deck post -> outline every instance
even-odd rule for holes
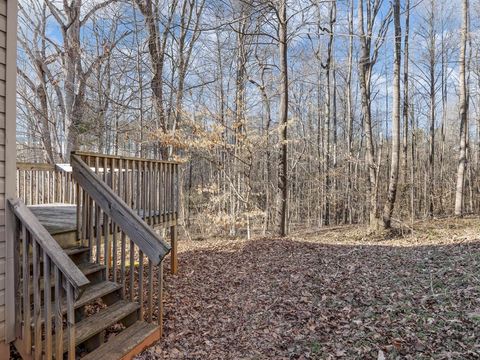
[[[175,275],[178,271],[178,266],[177,245],[178,236],[177,231],[177,227],[178,226],[174,225],[170,227],[171,247],[171,273]]]

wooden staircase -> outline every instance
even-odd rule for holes
[[[155,223],[174,227],[177,212],[174,208],[178,203],[178,193],[167,193],[166,188],[175,189],[174,176],[179,174],[175,164],[142,159],[138,162],[132,158],[105,158],[73,154],[71,159],[76,200],[76,241],[58,242],[19,198],[9,200],[17,221],[16,241],[17,257],[16,271],[18,280],[15,286],[18,295],[16,306],[17,339],[14,343],[22,358],[27,359],[101,359],[129,359],[160,339],[162,332],[163,310],[163,259],[170,251],[170,246],[152,229]],[[172,271],[176,270],[176,251],[172,255]],[[171,230],[172,246],[175,250],[176,232]]]
[[[74,308],[76,320],[75,338],[76,354],[84,359],[113,359],[129,358],[138,353],[161,338],[161,328],[155,323],[147,323],[140,318],[140,307],[138,303],[126,300],[122,297],[125,291],[122,285],[107,280],[105,276],[105,266],[94,263],[88,261],[89,247],[77,247],[64,250],[90,282],[84,289],[82,296],[74,304]],[[65,353],[68,349],[68,338],[64,335],[61,347],[52,341],[52,349],[62,348]],[[107,333],[115,325],[115,334]],[[66,306],[61,311],[66,314]],[[59,350],[56,357],[60,356]],[[45,343],[42,349],[46,348]]]

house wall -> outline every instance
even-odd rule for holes
[[[7,206],[7,198],[15,196],[15,173],[16,151],[15,145],[16,139],[16,47],[17,5],[17,0],[0,0],[0,358],[4,358],[6,347],[1,344],[13,340],[14,334],[14,305],[15,295],[13,290],[14,279],[13,268],[14,270],[13,244],[14,222]]]

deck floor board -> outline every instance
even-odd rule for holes
[[[54,204],[34,205],[28,207],[39,220],[42,225],[53,235],[76,230],[76,205],[59,203]]]
[[[27,206],[39,220],[42,225],[53,235],[74,231],[76,231],[76,215],[77,209],[75,204],[55,203],[53,204],[33,205]],[[136,209],[135,212],[146,221],[152,216],[159,216],[159,211],[145,211]],[[102,222],[102,218],[99,220]]]

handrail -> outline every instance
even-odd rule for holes
[[[47,253],[50,259],[74,288],[76,297],[80,295],[84,287],[90,283],[90,282],[82,272],[69,257],[54,238],[50,234],[41,224],[32,212],[28,208],[21,199],[18,198],[9,200],[13,212],[16,216],[35,238],[37,242],[45,253]]]
[[[21,162],[17,162],[16,165],[16,169],[19,170],[37,170],[50,171],[54,171],[55,169],[55,165],[47,163],[39,163]]]
[[[123,201],[105,182],[101,180],[81,158],[77,153],[71,154],[71,164],[73,171],[73,176],[79,185],[96,203],[123,231],[139,248],[149,259],[155,265],[159,265],[163,259],[170,251],[170,246],[159,237],[150,226]]]
[[[178,161],[166,160],[162,160],[147,158],[140,158],[128,156],[112,155],[104,154],[100,154],[104,158],[122,160],[130,160],[137,161],[139,160],[151,162],[155,162],[167,164],[175,164],[179,165],[182,163]],[[75,151],[74,154],[80,156],[98,156],[99,154],[91,152],[79,151]]]

